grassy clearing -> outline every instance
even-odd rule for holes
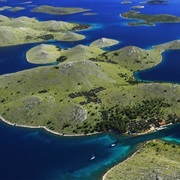
[[[168,143],[161,141],[151,141],[137,153],[127,160],[114,167],[107,175],[105,179],[110,180],[115,180],[117,179],[126,180],[143,179],[141,180],[160,179],[170,179],[174,180],[180,178],[180,163],[179,159],[180,155],[180,146],[178,145]]]

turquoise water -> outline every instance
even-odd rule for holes
[[[80,179],[94,180],[99,179],[112,166],[122,161],[135,152],[142,143],[154,139],[161,139],[178,144],[180,144],[180,124],[174,125],[163,130],[149,134],[139,136],[135,137],[129,136],[117,135],[109,133],[90,136],[82,137],[64,137],[51,134],[41,129],[30,129],[11,126],[1,122],[0,125],[0,142],[1,146],[0,151],[0,179],[31,179],[65,179],[69,180]],[[91,160],[92,155],[94,155],[96,159]],[[110,145],[115,144],[115,147]]]
[[[156,139],[162,139],[174,143],[180,144],[180,125],[178,124],[163,130],[149,134],[136,137],[117,135],[108,133],[84,137],[64,137],[53,135],[41,129],[35,129],[21,128],[10,126],[1,122],[0,127],[0,179],[19,179],[34,180],[45,179],[69,179],[67,180],[82,179],[92,180],[100,179],[105,172],[114,165],[122,161],[136,151],[141,144],[149,140]],[[8,5],[14,7],[18,5],[25,7],[25,10],[14,13],[7,10],[0,12],[1,14],[12,17],[26,16],[31,17],[35,17],[40,20],[60,20],[83,23],[92,24],[92,28],[78,33],[86,35],[86,39],[76,42],[71,43],[59,41],[45,43],[57,45],[63,48],[72,47],[78,44],[88,45],[93,41],[99,38],[105,37],[119,40],[120,43],[109,48],[109,50],[118,49],[125,46],[132,45],[138,46],[144,48],[150,48],[153,46],[180,38],[180,24],[176,23],[168,24],[157,24],[151,27],[146,26],[132,27],[126,26],[126,23],[132,20],[122,19],[118,14],[130,10],[130,6],[138,5],[139,1],[135,0],[129,5],[122,5],[120,0],[36,0],[31,1],[27,3],[23,0],[7,0],[7,2],[0,2],[0,6]],[[147,81],[158,81],[179,82],[180,78],[179,74],[173,75],[179,72],[179,51],[168,51],[163,54],[163,62],[153,69],[141,72],[137,75],[139,79]],[[31,64],[26,61],[25,54],[29,49],[39,44],[37,42],[32,44],[20,45],[16,46],[0,48],[0,74],[4,74],[11,73],[40,66]],[[38,13],[34,13],[30,11],[33,7],[28,5],[41,5],[48,4],[57,6],[78,7],[89,8],[98,15],[92,16],[85,16],[81,13],[70,15],[61,16]],[[145,5],[145,8],[140,10],[143,13],[167,13],[180,16],[179,8],[180,4],[180,0],[169,0],[169,5]],[[113,147],[110,145],[114,143],[117,144]],[[96,158],[91,160],[93,154]],[[158,79],[158,77],[164,77],[164,79]],[[172,71],[174,73],[166,73]]]

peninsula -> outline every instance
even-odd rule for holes
[[[45,66],[27,70],[7,75],[0,76],[0,115],[5,119],[16,125],[36,127],[46,127],[46,129],[63,134],[85,134],[111,131],[121,133],[137,133],[147,131],[152,127],[158,127],[162,124],[176,123],[180,121],[180,99],[178,98],[180,93],[180,85],[176,84],[160,83],[145,83],[139,82],[133,77],[133,72],[151,67],[157,64],[162,60],[161,51],[155,49],[149,50],[145,50],[135,46],[128,46],[112,52],[106,52],[96,47],[87,47],[82,45],[78,45],[70,49],[64,50],[59,49],[60,57],[51,55],[52,61],[59,61],[58,65]],[[57,47],[48,47],[41,45],[37,49],[43,49],[39,52],[45,54],[45,58],[49,56],[48,52],[49,48],[53,48],[57,53]],[[180,49],[179,44],[175,47]],[[34,53],[35,57],[40,55]],[[87,53],[87,56],[82,55]]]
[[[174,144],[161,141],[154,140],[149,142],[143,147],[134,154],[134,155],[123,162],[119,164],[110,170],[103,178],[103,180],[114,180],[119,179],[123,180],[130,179],[144,179],[148,180],[157,179],[179,179],[180,177],[180,173],[179,175],[180,169],[179,155],[180,153],[180,146]]]
[[[159,51],[162,52],[163,52],[167,49],[179,49],[180,45],[180,40],[176,40],[162,44],[154,46],[153,47],[154,49]]]
[[[126,18],[138,20],[139,20],[141,21],[131,22],[126,23],[131,26],[148,25],[152,26],[153,25],[156,23],[180,23],[180,17],[178,16],[176,16],[168,14],[157,14],[153,15],[147,14],[141,14],[140,12],[133,10],[132,10],[119,14],[122,16],[120,17]]]
[[[95,57],[106,51],[104,51],[96,47],[90,47],[82,45],[78,45],[72,48],[66,49],[62,49],[53,45],[50,45],[42,44],[35,47],[34,47],[27,52],[26,55],[27,60],[31,63],[38,64],[60,63],[64,62],[62,61],[69,62],[76,60],[87,60],[87,59]]]
[[[166,4],[170,3],[166,0],[149,0],[141,2],[143,4]]]
[[[60,56],[60,48],[59,48],[55,46],[45,44],[41,44],[41,45],[35,47],[31,49],[26,53],[26,57],[27,59],[30,63],[39,64],[47,64],[51,63],[56,62],[56,61]]]
[[[69,22],[51,20],[49,21],[38,21],[38,20],[34,18],[24,17],[26,16],[15,18],[11,18],[1,15],[0,16],[0,47],[5,46],[9,46],[28,43],[40,42],[44,42],[49,40],[68,41],[76,41],[81,40],[85,38],[85,36],[76,33],[73,31],[86,29],[90,27],[89,25],[73,23],[67,23]]]

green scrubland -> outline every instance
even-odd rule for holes
[[[49,14],[62,15],[72,14],[76,13],[87,12],[91,10],[89,9],[80,8],[70,7],[57,7],[46,5],[41,5],[43,6],[39,6],[33,9],[32,12],[45,13]]]
[[[34,18],[24,17],[26,16],[15,18],[11,18],[1,15],[0,16],[0,47],[5,46],[9,46],[28,43],[41,42],[45,42],[49,40],[68,41],[76,41],[81,40],[85,38],[85,36],[76,33],[73,31],[79,30],[86,29],[90,27],[89,25],[81,24],[71,23],[60,21],[56,21],[52,20],[48,21],[38,21],[38,20]]]
[[[131,26],[144,25],[149,25],[151,26],[155,24],[156,23],[179,23],[180,21],[180,17],[178,16],[176,16],[168,14],[157,14],[153,15],[149,14],[142,14],[137,11],[133,10],[129,11],[119,14],[122,16],[120,17],[126,18],[138,20],[142,20],[141,21],[131,22],[126,23]]]
[[[63,50],[59,49],[60,57],[54,60],[60,63],[55,65],[40,67],[19,72],[0,76],[0,113],[2,117],[15,124],[35,126],[45,126],[51,130],[64,134],[85,134],[97,132],[112,131],[120,133],[132,133],[143,132],[149,129],[151,124],[153,124],[158,127],[160,122],[173,123],[180,121],[180,101],[179,97],[180,91],[180,87],[178,84],[158,83],[145,83],[139,82],[134,78],[133,73],[135,71],[148,68],[157,64],[162,61],[161,50],[156,49],[150,50],[145,50],[134,46],[130,46],[111,52],[106,52],[96,47],[88,47],[79,45],[71,49]],[[49,48],[46,48],[44,53],[49,53]],[[179,44],[176,44],[176,49],[179,48]]]
[[[127,160],[121,163],[116,166],[108,173],[104,179],[107,180],[118,180],[116,179],[123,180],[136,180],[134,179],[143,180],[162,179],[171,180],[176,180],[180,178],[180,163],[179,159],[180,155],[180,146],[178,145],[173,144],[161,141],[151,141],[140,150],[137,153]]]

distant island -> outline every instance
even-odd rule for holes
[[[26,9],[23,7],[17,6],[15,7],[14,7],[10,9],[8,9],[9,11],[14,12],[20,11]]]
[[[0,11],[2,11],[12,8],[11,6],[2,6],[1,8],[0,6]],[[0,2],[1,2],[1,1],[0,0]]]
[[[149,0],[141,2],[143,4],[166,4],[170,3],[166,0]]]
[[[131,4],[133,2],[129,0],[124,0],[120,3],[123,4]]]
[[[143,9],[145,7],[143,6],[137,5],[139,6],[132,6],[131,9]]]
[[[131,22],[126,23],[131,26],[148,25],[152,26],[153,25],[156,23],[178,23],[180,22],[180,18],[179,16],[175,16],[167,14],[157,14],[153,15],[147,14],[142,14],[137,11],[133,10],[119,14],[122,16],[120,17],[126,18],[138,20],[142,20],[141,21]]]
[[[15,12],[20,11],[26,9],[24,7],[18,6],[12,8],[11,6],[2,6],[4,7],[0,7],[0,11],[9,10],[7,11]]]
[[[77,13],[90,11],[90,9],[77,8],[73,7],[72,8],[62,7],[57,7],[46,5],[41,5],[43,6],[39,6],[33,9],[32,12],[44,13],[58,15],[65,15]]]
[[[92,15],[97,15],[97,13],[86,12],[82,14],[86,16],[92,16],[90,15],[94,16]]]
[[[36,42],[44,42],[49,40],[70,41],[76,41],[81,40],[85,38],[85,36],[75,33],[75,31],[79,30],[83,30],[88,28],[91,26],[84,24],[71,23],[60,21],[56,21],[52,20],[48,21],[38,21],[38,20],[34,18],[24,17],[26,16],[15,18],[11,18],[1,15],[0,16],[0,47],[5,46],[9,46],[13,45],[29,43]]]

